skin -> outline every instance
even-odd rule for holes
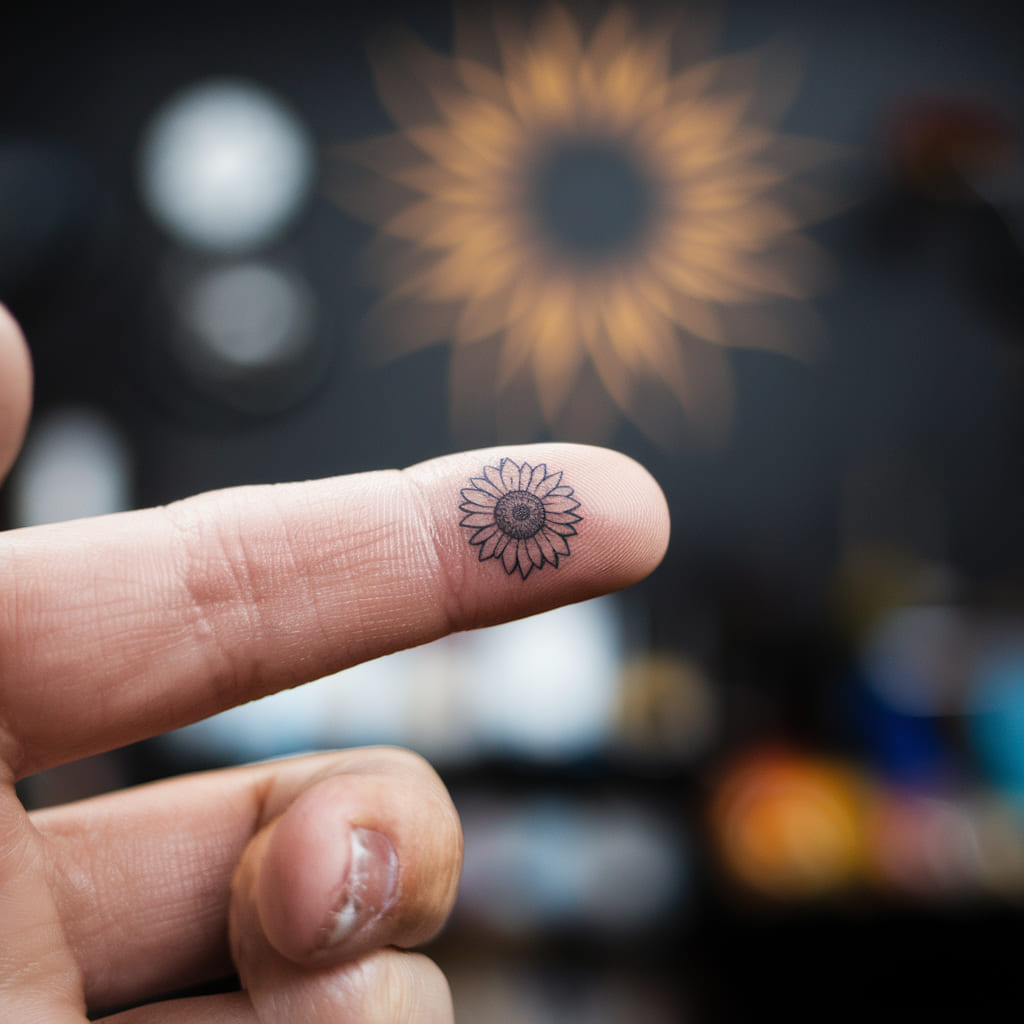
[[[583,446],[535,445],[446,456],[411,468],[307,483],[220,491],[160,508],[0,534],[0,1018],[28,1024],[81,1024],[89,1013],[118,1024],[327,1024],[448,1024],[454,1018],[447,982],[427,957],[406,951],[436,934],[451,910],[462,862],[462,838],[457,813],[436,773],[417,755],[387,747],[341,751],[186,777],[29,814],[16,798],[14,783],[33,772],[165,731],[234,705],[457,630],[487,626],[630,585],[658,565],[668,541],[668,515],[662,492],[644,469],[618,453]],[[477,558],[459,524],[459,492],[469,478],[502,455],[562,468],[587,512],[569,560],[521,579]],[[0,479],[10,467],[23,437],[30,405],[31,367],[19,328],[0,306]],[[383,878],[394,864],[393,900],[364,892],[345,933],[327,944],[353,870],[353,834],[367,852],[359,862]],[[242,992],[160,1002],[160,995],[234,970],[241,976]],[[145,1001],[145,1006],[117,1014],[116,1008]]]

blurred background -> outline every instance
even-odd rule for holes
[[[403,466],[460,447],[551,437],[609,444],[641,460],[662,483],[673,511],[673,543],[655,576],[628,592],[390,657],[143,744],[25,780],[21,793],[33,807],[187,770],[327,746],[393,741],[420,750],[439,767],[465,820],[468,865],[458,909],[431,952],[450,974],[460,1021],[604,1024],[843,1019],[1017,1016],[1019,941],[1024,921],[1024,412],[1024,178],[1019,149],[1024,87],[1024,27],[990,0],[918,3],[737,0],[688,8],[519,5],[520,24],[456,21],[449,3],[179,2],[173,5],[21,7],[5,16],[0,81],[0,293],[28,334],[37,373],[35,428],[0,500],[6,528],[174,500],[204,489]]]

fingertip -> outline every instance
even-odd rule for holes
[[[598,470],[602,495],[607,495],[607,508],[604,512],[606,526],[618,542],[612,558],[624,576],[623,586],[627,586],[644,578],[657,568],[665,556],[670,538],[670,515],[668,503],[660,484],[643,465],[625,454],[607,449],[593,449]]]

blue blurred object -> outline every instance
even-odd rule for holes
[[[855,668],[849,676],[851,718],[859,740],[865,748],[868,765],[884,779],[897,785],[928,786],[949,778],[954,768],[952,753],[944,742],[937,727],[938,719],[933,716],[909,714],[896,708],[882,697],[883,690],[864,668]]]
[[[995,784],[1024,811],[1024,648],[1016,646],[982,662],[976,675],[976,687],[972,696],[969,732],[980,762]]]

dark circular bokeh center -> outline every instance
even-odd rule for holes
[[[534,494],[524,491],[514,491],[504,494],[497,502],[495,508],[495,522],[504,534],[515,539],[526,539],[535,535],[544,525],[546,517],[543,502]]]
[[[636,163],[625,145],[607,140],[578,139],[563,142],[553,147],[539,163],[533,180],[532,199],[534,211],[544,231],[556,245],[576,258],[589,262],[598,262],[621,255],[636,245],[646,231],[653,213],[652,183]]]

